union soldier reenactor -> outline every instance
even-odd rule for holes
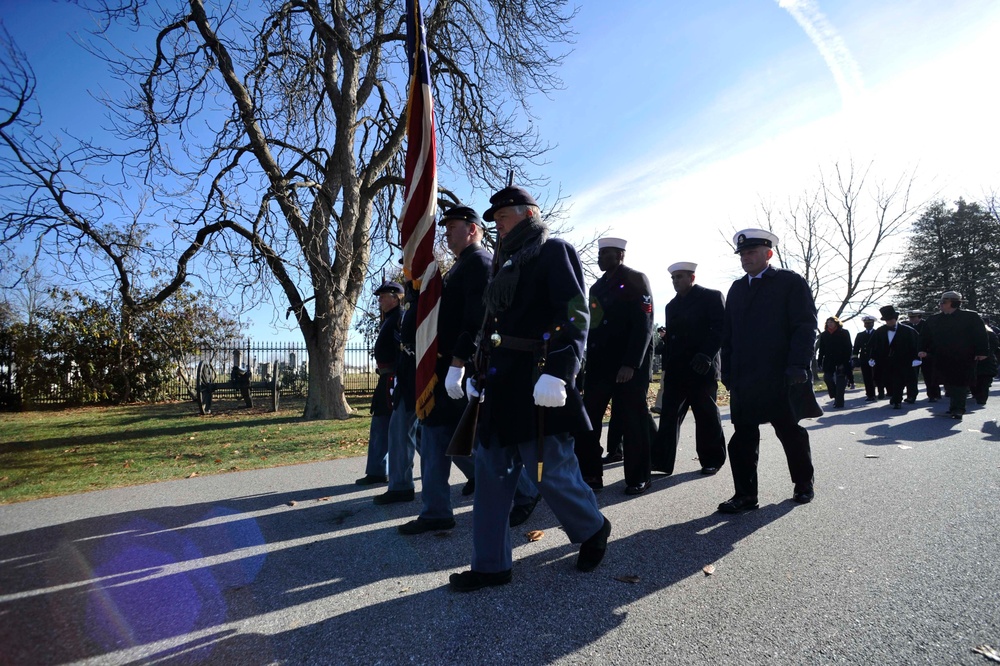
[[[646,396],[652,376],[653,336],[652,296],[649,281],[645,275],[624,265],[626,240],[617,238],[599,238],[598,266],[604,273],[590,289],[590,330],[587,341],[584,393],[584,404],[594,429],[578,433],[576,449],[584,479],[594,490],[604,487],[600,439],[603,417],[611,401],[620,420],[623,443],[626,494],[637,495],[648,490],[650,479],[650,415]]]
[[[880,384],[887,387],[891,408],[900,410],[904,389],[907,391],[906,403],[912,404],[916,400],[915,387],[912,381],[913,370],[922,363],[917,354],[920,350],[920,336],[915,329],[898,321],[899,314],[892,305],[880,307],[880,313],[885,324],[875,331],[869,348],[870,358],[867,364],[874,369],[876,378]]]
[[[387,482],[387,462],[389,442],[389,426],[392,410],[392,391],[395,379],[396,365],[399,352],[399,334],[400,300],[404,290],[398,282],[387,281],[373,292],[378,299],[382,319],[372,353],[375,361],[378,379],[370,407],[372,418],[370,429],[366,470],[366,475],[355,482],[359,485],[367,485]]]
[[[942,294],[939,305],[941,311],[928,319],[922,342],[921,358],[931,358],[934,364],[934,372],[943,384],[950,403],[948,411],[941,415],[959,420],[963,418],[970,386],[975,385],[977,362],[987,359],[989,351],[987,334],[982,320],[976,312],[961,309],[962,297],[959,292],[949,290]]]
[[[697,263],[679,262],[668,267],[676,296],[666,305],[662,353],[664,394],[659,426],[651,452],[652,470],[673,474],[681,425],[690,407],[696,426],[696,450],[704,476],[716,474],[726,460],[726,446],[717,401],[720,364],[719,351],[721,347],[725,307],[724,297],[720,292],[695,284]]]
[[[572,543],[582,543],[575,566],[582,571],[593,571],[604,557],[612,524],[600,512],[594,493],[582,479],[571,434],[590,427],[576,383],[581,364],[589,323],[582,267],[574,247],[559,239],[550,239],[534,198],[521,187],[507,187],[493,195],[483,218],[495,222],[499,238],[497,270],[486,291],[487,320],[479,342],[487,347],[486,367],[466,383],[470,399],[483,392],[478,424],[480,447],[475,456],[477,481],[473,509],[473,549],[471,570],[449,576],[454,590],[469,591],[510,582],[512,574],[512,554],[508,515],[521,472],[525,466]]]
[[[860,367],[866,394],[866,402],[872,402],[877,400],[876,393],[876,386],[872,369],[868,363],[870,359],[869,345],[874,332],[875,316],[865,315],[862,318],[864,329],[858,333],[854,340],[852,361],[855,367]]]
[[[800,419],[822,415],[813,392],[810,369],[816,336],[817,314],[811,291],[803,278],[794,272],[769,266],[777,239],[773,233],[760,229],[746,229],[736,234],[734,242],[746,274],[734,282],[726,298],[725,321],[721,351],[721,380],[730,392],[730,410],[734,433],[727,446],[736,491],[733,497],[719,505],[718,510],[724,513],[737,513],[758,508],[758,479],[757,470],[761,424],[770,422],[784,449],[794,487],[793,501],[808,504],[814,497],[814,475],[808,432],[798,424]]]

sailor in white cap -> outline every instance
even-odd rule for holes
[[[810,288],[804,279],[795,272],[769,266],[778,238],[767,230],[751,228],[740,231],[733,238],[746,275],[733,282],[726,299],[725,322],[721,352],[721,379],[730,392],[730,410],[734,433],[727,448],[736,491],[734,496],[718,506],[720,513],[737,513],[758,508],[758,480],[757,469],[761,423],[770,423],[783,446],[794,486],[793,500],[799,503],[809,502],[814,498],[813,471],[808,432],[798,424],[800,419],[822,415],[812,388],[810,371],[816,337],[817,314]]]
[[[725,301],[721,292],[695,284],[697,264],[690,262],[678,262],[668,266],[676,296],[666,305],[662,346],[664,394],[658,431],[651,450],[652,470],[673,474],[680,428],[689,408],[693,411],[696,424],[696,448],[703,475],[714,475],[726,460],[726,447],[717,400]]]
[[[852,353],[852,366],[861,368],[866,395],[866,402],[876,401],[876,385],[873,370],[868,363],[871,357],[869,347],[873,337],[876,318],[868,313],[861,317],[864,328],[855,337]],[[880,392],[884,396],[884,388]]]
[[[613,401],[623,436],[626,494],[635,495],[645,492],[649,486],[651,472],[649,455],[651,420],[647,402],[647,393],[652,374],[653,336],[653,305],[650,285],[646,275],[623,265],[626,241],[620,238],[606,237],[599,239],[598,266],[604,273],[590,289],[590,328],[587,340],[584,392],[584,405],[594,430],[577,433],[576,450],[584,480],[595,490],[603,488],[603,471],[600,438],[603,418],[609,403]]]

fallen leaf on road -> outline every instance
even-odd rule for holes
[[[976,647],[971,651],[982,655],[993,661],[1000,663],[1000,651],[999,651],[992,647],[984,644]]]
[[[865,458],[875,459],[880,457],[880,456],[872,454],[867,454],[866,453]]]
[[[325,496],[323,497],[317,498],[316,502],[317,501],[329,501],[331,498],[329,496]]]
[[[407,592],[411,590],[410,589],[409,587],[406,587],[399,590],[399,594],[402,594]]]
[[[290,500],[292,501],[288,501],[287,504],[289,506],[294,506],[298,503],[294,500]]]
[[[614,579],[623,582],[633,584],[637,583],[641,580],[638,576],[634,575],[622,575],[620,576],[615,576]]]
[[[199,476],[197,475],[199,474],[195,471],[188,475],[186,478],[191,478]]]
[[[913,447],[906,445],[898,445],[898,448],[903,449],[912,449]]]
[[[715,566],[711,564],[710,564],[703,567],[703,571],[707,577],[715,573]]]
[[[525,534],[529,542],[534,542],[539,540],[544,537],[544,532],[540,530],[532,530]]]

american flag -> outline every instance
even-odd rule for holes
[[[410,64],[410,82],[406,121],[408,138],[405,163],[405,198],[400,223],[405,275],[414,281],[414,286],[420,291],[417,312],[416,361],[416,415],[422,420],[434,409],[434,388],[437,382],[435,371],[438,345],[437,324],[442,285],[441,274],[433,253],[437,199],[436,142],[428,56],[419,0],[410,0],[407,4],[407,52]]]

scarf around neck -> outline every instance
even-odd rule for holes
[[[519,222],[501,242],[497,252],[499,265],[484,294],[484,302],[490,315],[495,315],[506,310],[511,305],[519,279],[521,266],[537,256],[548,237],[548,229],[546,225],[532,216]]]

